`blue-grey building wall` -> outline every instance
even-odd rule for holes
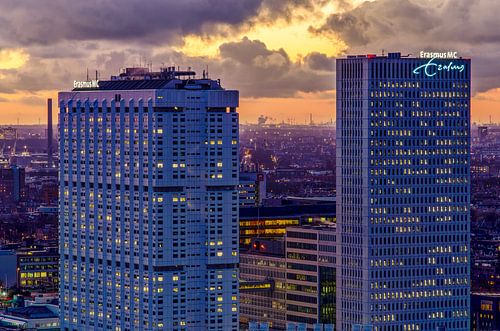
[[[470,219],[470,59],[430,59],[402,57],[397,52],[387,56],[356,56],[337,60],[337,220],[338,228],[337,329],[351,330],[353,325],[371,325],[375,331],[392,330],[435,330],[439,326],[448,330],[469,330],[469,297],[470,267],[469,263]]]

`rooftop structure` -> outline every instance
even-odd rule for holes
[[[59,311],[57,306],[51,305],[32,305],[28,307],[9,308],[4,312],[0,313],[0,330],[26,330],[49,331],[59,331]]]

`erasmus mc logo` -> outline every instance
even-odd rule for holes
[[[436,58],[442,59],[451,58],[457,58],[457,52],[452,51],[448,52],[430,52],[420,51],[420,58],[430,58],[428,62],[424,64],[419,66],[413,70],[413,74],[418,75],[422,72],[427,76],[431,77],[435,76],[438,72],[443,71],[457,71],[462,72],[465,68],[465,64],[455,64],[451,61],[447,63],[435,63]]]

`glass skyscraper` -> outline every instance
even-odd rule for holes
[[[337,240],[338,244],[337,301],[337,329],[346,330],[365,328],[376,331],[445,330],[469,330],[469,282],[470,276],[469,255],[470,227],[469,223],[470,187],[469,163],[470,159],[470,60],[457,57],[455,52],[443,53],[422,52],[420,58],[405,57],[398,53],[390,53],[386,56],[367,55],[353,56],[337,60]]]
[[[238,168],[238,92],[221,88],[220,82],[206,77],[195,79],[194,72],[180,72],[171,67],[158,72],[151,72],[145,68],[131,68],[107,81],[75,82],[73,91],[59,93],[60,159],[60,302],[62,330],[237,330],[238,326]]]

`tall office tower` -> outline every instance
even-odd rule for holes
[[[470,59],[456,58],[456,52],[438,53],[421,52],[421,58],[402,57],[399,53],[390,53],[386,56],[365,55],[348,57],[337,61],[337,201],[338,250],[337,328],[343,330],[369,326],[377,331],[402,330],[469,330],[469,281],[470,277],[469,254],[470,228],[469,222],[470,98]]]
[[[219,81],[194,78],[195,72],[180,72],[171,67],[157,72],[151,72],[145,68],[132,68],[108,81],[75,82],[73,91],[59,93],[60,119],[60,228],[61,278],[60,282],[61,326],[62,330],[237,330],[238,324],[238,137],[238,91],[222,89]]]

